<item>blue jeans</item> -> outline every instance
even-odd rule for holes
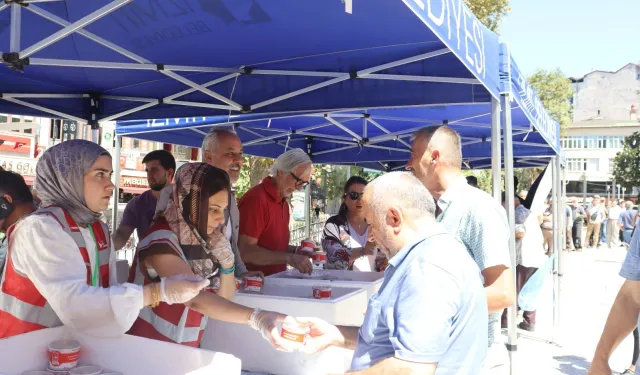
[[[623,239],[625,243],[629,244],[631,239],[631,235],[633,231],[633,229],[624,229],[623,232]]]
[[[609,219],[606,219],[602,222],[601,227],[601,243],[606,244],[606,224],[608,220]]]

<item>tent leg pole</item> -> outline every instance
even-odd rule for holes
[[[510,233],[509,242],[509,250],[511,258],[511,267],[513,275],[512,280],[514,286],[516,282],[516,260],[515,231],[515,204],[514,200],[515,194],[513,183],[514,172],[513,167],[513,145],[512,134],[511,111],[511,94],[508,92],[502,94],[502,120],[504,132],[504,159],[505,181],[505,195],[506,199],[505,204],[507,212]],[[517,331],[516,323],[517,317],[517,301],[508,308],[508,339],[507,348],[509,353],[510,363],[510,375],[516,373]]]
[[[501,200],[501,176],[502,164],[501,145],[500,104],[498,100],[492,97],[491,102],[491,155],[492,177],[492,196],[499,201]]]
[[[113,160],[114,165],[115,163],[114,174],[114,186],[113,207],[111,215],[111,232],[114,234],[117,228],[118,210],[120,176],[121,172],[120,163],[121,150],[122,140],[122,136],[115,136],[115,154]]]
[[[562,273],[560,269],[561,263],[561,257],[563,256],[562,231],[565,231],[564,218],[564,208],[561,189],[561,170],[560,159],[557,155],[553,160],[553,181],[552,186],[553,222],[554,232],[553,230],[554,251],[557,253],[554,261],[554,275],[553,279],[554,293],[553,316],[553,343],[559,346],[560,310],[560,286]]]

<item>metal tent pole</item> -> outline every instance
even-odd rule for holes
[[[509,250],[511,258],[511,267],[513,274],[512,281],[515,286],[516,265],[515,226],[515,204],[514,199],[515,195],[513,183],[514,172],[513,167],[513,150],[511,112],[511,92],[502,93],[502,118],[504,133],[504,159],[506,208],[510,233],[509,240]],[[516,325],[517,315],[517,305],[514,300],[514,304],[508,308],[508,339],[507,348],[509,352],[510,362],[510,374],[515,374],[517,345],[517,329]]]
[[[311,205],[311,184],[308,184],[305,189],[305,200],[304,204],[305,208],[305,238],[310,239],[311,239],[311,219],[310,215]]]
[[[113,162],[115,166],[114,171],[114,186],[113,208],[111,218],[111,232],[115,233],[117,226],[118,213],[119,191],[121,169],[120,166],[120,160],[122,140],[122,136],[117,135],[115,138],[115,153]]]
[[[491,102],[491,156],[492,178],[492,196],[501,203],[501,174],[502,166],[501,141],[500,112],[500,104],[498,100],[492,97]]]
[[[554,305],[553,310],[553,334],[552,341],[557,344],[558,314],[558,259],[562,250],[560,247],[560,216],[559,187],[559,174],[557,161],[558,157],[557,156],[552,158],[552,209],[553,240],[553,244],[555,255],[553,270]]]

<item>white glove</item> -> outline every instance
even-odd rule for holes
[[[209,281],[198,276],[194,275],[176,275],[166,278],[162,278],[160,284],[160,293],[161,301],[171,305],[185,303],[197,296],[200,292],[202,290],[209,285]]]
[[[276,323],[283,321],[288,317],[277,312],[267,311],[263,311],[256,307],[250,317],[248,324],[251,328],[260,332],[264,339],[268,341],[277,349],[283,351],[291,351],[286,348],[286,344],[280,336]]]
[[[227,268],[232,267],[235,263],[235,258],[230,241],[226,238],[225,229],[224,225],[220,231],[214,231],[214,233],[208,237],[207,246],[206,244],[207,249],[218,261],[222,267]]]

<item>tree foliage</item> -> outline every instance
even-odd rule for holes
[[[250,156],[244,156],[244,166],[241,170],[240,177],[236,185],[236,198],[239,198],[252,187],[260,183],[269,173],[269,169],[274,161],[273,159]]]
[[[636,132],[625,138],[623,150],[617,154],[614,160],[614,168],[613,175],[617,184],[619,184],[623,187],[625,187],[630,194],[634,186],[635,187],[640,187],[640,132]]]
[[[473,14],[489,29],[497,33],[500,24],[504,16],[510,11],[509,0],[465,0],[465,2],[469,7]]]
[[[552,118],[560,123],[562,132],[565,126],[572,122],[572,108],[570,100],[573,95],[573,90],[571,87],[570,82],[559,69],[552,71],[541,69],[528,78],[529,83],[533,86],[547,111]]]

